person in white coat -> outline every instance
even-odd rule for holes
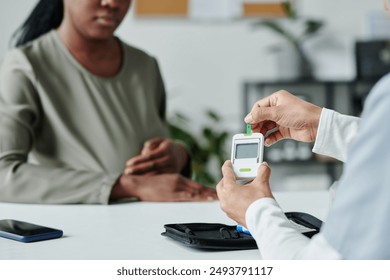
[[[388,236],[390,229],[390,175],[390,150],[387,146],[390,138],[390,126],[384,124],[390,107],[390,75],[387,75],[374,87],[367,100],[361,122],[359,118],[342,115],[334,111],[305,102],[285,91],[279,91],[257,102],[245,120],[253,125],[253,130],[265,134],[270,130],[275,131],[266,137],[265,144],[270,145],[284,138],[290,138],[300,141],[316,141],[312,152],[334,157],[345,162],[345,168],[340,180],[336,196],[328,217],[319,234],[310,240],[293,229],[272,195],[269,183],[270,169],[266,162],[259,167],[257,178],[243,187],[237,183],[229,160],[222,166],[223,178],[217,186],[217,191],[221,207],[230,217],[248,228],[257,242],[263,258],[273,259],[390,259],[390,240]]]
[[[266,162],[258,168],[258,176],[251,182],[243,187],[237,183],[229,160],[222,166],[223,178],[216,187],[221,207],[232,219],[247,227],[257,242],[262,257],[266,259],[390,259],[390,150],[388,146],[390,137],[390,127],[387,123],[390,104],[390,74],[382,78],[372,90],[366,100],[361,119],[343,115],[331,110],[313,105],[298,98],[285,91],[279,91],[257,102],[244,120],[252,125],[252,130],[266,135],[265,145],[269,146],[282,139],[287,138],[306,142],[315,141],[313,152],[333,157],[345,162],[344,170],[339,183],[334,201],[319,234],[309,239],[293,229],[272,194],[269,183],[270,169]],[[389,2],[385,1],[385,8],[389,13]]]

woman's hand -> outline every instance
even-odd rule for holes
[[[150,175],[170,173],[180,173],[186,164],[189,158],[186,148],[180,143],[175,142],[169,139],[161,138],[155,138],[145,142],[141,154],[132,158],[126,162],[126,166],[124,172],[125,175]]]
[[[216,200],[217,196],[215,190],[203,186],[178,174],[160,174],[162,175],[148,176],[140,176],[122,175],[118,180],[112,190],[110,198],[113,199],[117,199],[130,197],[134,197],[142,201],[166,202],[187,201],[205,201]]]

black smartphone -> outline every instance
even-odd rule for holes
[[[32,242],[50,239],[59,238],[63,235],[63,231],[58,229],[51,228],[30,223],[22,221],[15,220],[9,219],[0,220],[0,237],[11,239],[18,241],[27,243],[28,242]]]

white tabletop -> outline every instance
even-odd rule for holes
[[[0,203],[0,219],[13,219],[20,220],[64,230],[64,237],[57,239],[32,243],[22,243],[0,237],[0,259],[7,259],[68,260],[74,260],[87,259],[92,260],[111,259],[118,260],[122,259],[133,260],[158,260],[165,259],[169,260],[214,259],[260,259],[259,250],[217,251],[206,251],[190,248],[160,235],[164,230],[164,224],[173,223],[191,223],[195,222],[235,224],[220,209],[218,201],[213,202],[163,203],[134,202],[104,206],[100,205],[40,205]],[[308,191],[304,192],[281,192],[273,194],[284,211],[303,211],[322,219],[326,216],[329,204],[329,196],[327,191]]]

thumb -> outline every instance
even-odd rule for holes
[[[259,167],[257,171],[257,176],[254,181],[257,183],[261,183],[262,184],[266,183],[269,187],[270,174],[271,176],[271,170],[267,162],[263,162]]]
[[[257,174],[257,176],[253,182],[253,186],[259,187],[262,192],[264,197],[274,198],[270,187],[269,181],[271,172],[270,168],[266,162],[263,162],[258,169]]]
[[[245,118],[245,122],[247,123],[254,124],[265,121],[272,121],[277,123],[278,117],[277,111],[277,107],[256,107],[252,109],[252,110]]]
[[[163,142],[164,139],[159,137],[155,138],[154,138],[145,142],[142,150],[141,154],[143,154],[152,150],[159,146],[161,142]]]

